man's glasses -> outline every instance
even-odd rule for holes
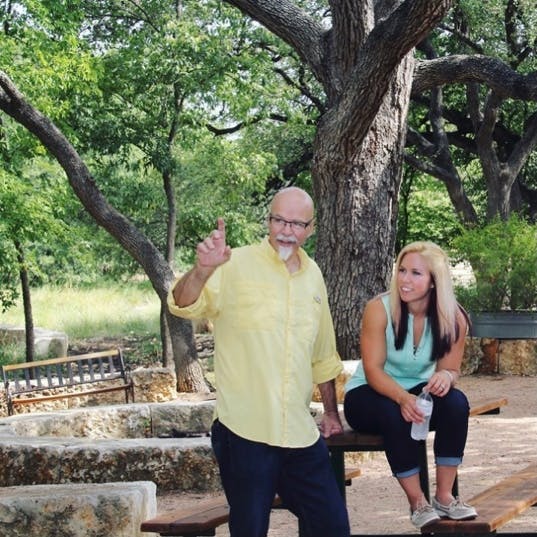
[[[280,217],[269,215],[269,220],[274,226],[279,228],[283,228],[288,224],[293,231],[302,231],[306,229],[311,223],[313,219],[307,222],[299,221],[289,221]]]

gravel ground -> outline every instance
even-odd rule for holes
[[[508,405],[502,408],[500,415],[471,417],[469,433],[464,461],[459,470],[459,491],[463,499],[468,499],[508,475],[537,460],[537,377],[503,376],[468,376],[461,379],[459,385],[472,400],[496,396],[508,397]],[[383,453],[375,453],[361,463],[362,475],[354,480],[351,486],[347,488],[347,503],[352,532],[363,534],[417,533],[409,520],[407,503],[402,491],[396,481],[391,475]],[[297,535],[297,523],[295,517],[285,510],[277,510],[272,513],[269,537],[291,537]],[[164,512],[180,505],[192,505],[208,495],[177,493],[167,493],[158,497],[158,512]],[[499,530],[498,534],[509,532],[535,532],[537,528],[537,508],[532,508]],[[229,531],[225,525],[217,529],[216,537],[229,537]],[[429,459],[431,465],[434,456],[430,450]],[[430,467],[430,475],[434,479],[434,468]],[[430,490],[434,491],[434,481]]]

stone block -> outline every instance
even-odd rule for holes
[[[36,358],[52,358],[66,356],[68,347],[68,339],[67,334],[59,331],[54,331],[38,327],[34,327],[34,334],[35,354]],[[0,325],[0,344],[14,344],[24,346],[25,342],[25,328],[9,325]]]
[[[141,438],[151,436],[151,414],[150,405],[144,404],[124,404],[104,406],[79,408],[49,412],[19,414],[3,419],[2,423],[10,425],[15,434],[22,436],[82,437],[96,439]]]
[[[537,341],[533,339],[529,340],[501,340],[500,347],[498,365],[499,373],[506,375],[528,375],[530,376],[537,375]]]
[[[187,433],[205,433],[209,431],[213,422],[215,401],[191,402],[186,402],[179,401],[175,402],[165,403],[151,406],[151,423],[153,436],[160,437],[164,437],[173,436],[180,432]]]
[[[115,440],[105,439],[101,440],[58,437],[20,437],[9,434],[0,438],[0,488],[21,485],[75,483],[99,483],[129,481],[153,481],[160,490],[197,491],[201,492],[220,490],[220,481],[217,465],[213,455],[209,437],[185,438],[144,438]]]
[[[169,368],[138,368],[131,372],[131,377],[134,385],[135,399],[138,402],[161,402],[170,401],[176,399],[178,395],[176,389],[177,382],[175,372]]]
[[[482,358],[479,364],[478,370],[477,372],[481,374],[494,374],[498,373],[499,341],[498,339],[488,338],[481,339]]]
[[[4,487],[0,489],[0,537],[41,537],[45,536],[66,537],[147,537],[153,534],[143,533],[139,530],[141,522],[156,515],[156,485],[148,481],[131,482],[92,484],[93,483],[23,486]]]

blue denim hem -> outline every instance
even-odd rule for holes
[[[462,457],[435,457],[435,464],[441,466],[459,466],[462,462]]]
[[[418,466],[407,471],[394,473],[393,475],[397,478],[404,478],[409,477],[418,473],[419,473],[420,469]]]

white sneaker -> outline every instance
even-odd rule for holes
[[[437,512],[430,504],[425,504],[421,506],[416,508],[411,514],[410,518],[412,523],[415,527],[419,529],[426,525],[439,520],[440,518]]]
[[[457,497],[448,505],[443,505],[434,497],[432,501],[432,504],[437,514],[441,517],[446,517],[453,520],[465,520],[475,518],[477,515],[475,508],[465,503]]]

